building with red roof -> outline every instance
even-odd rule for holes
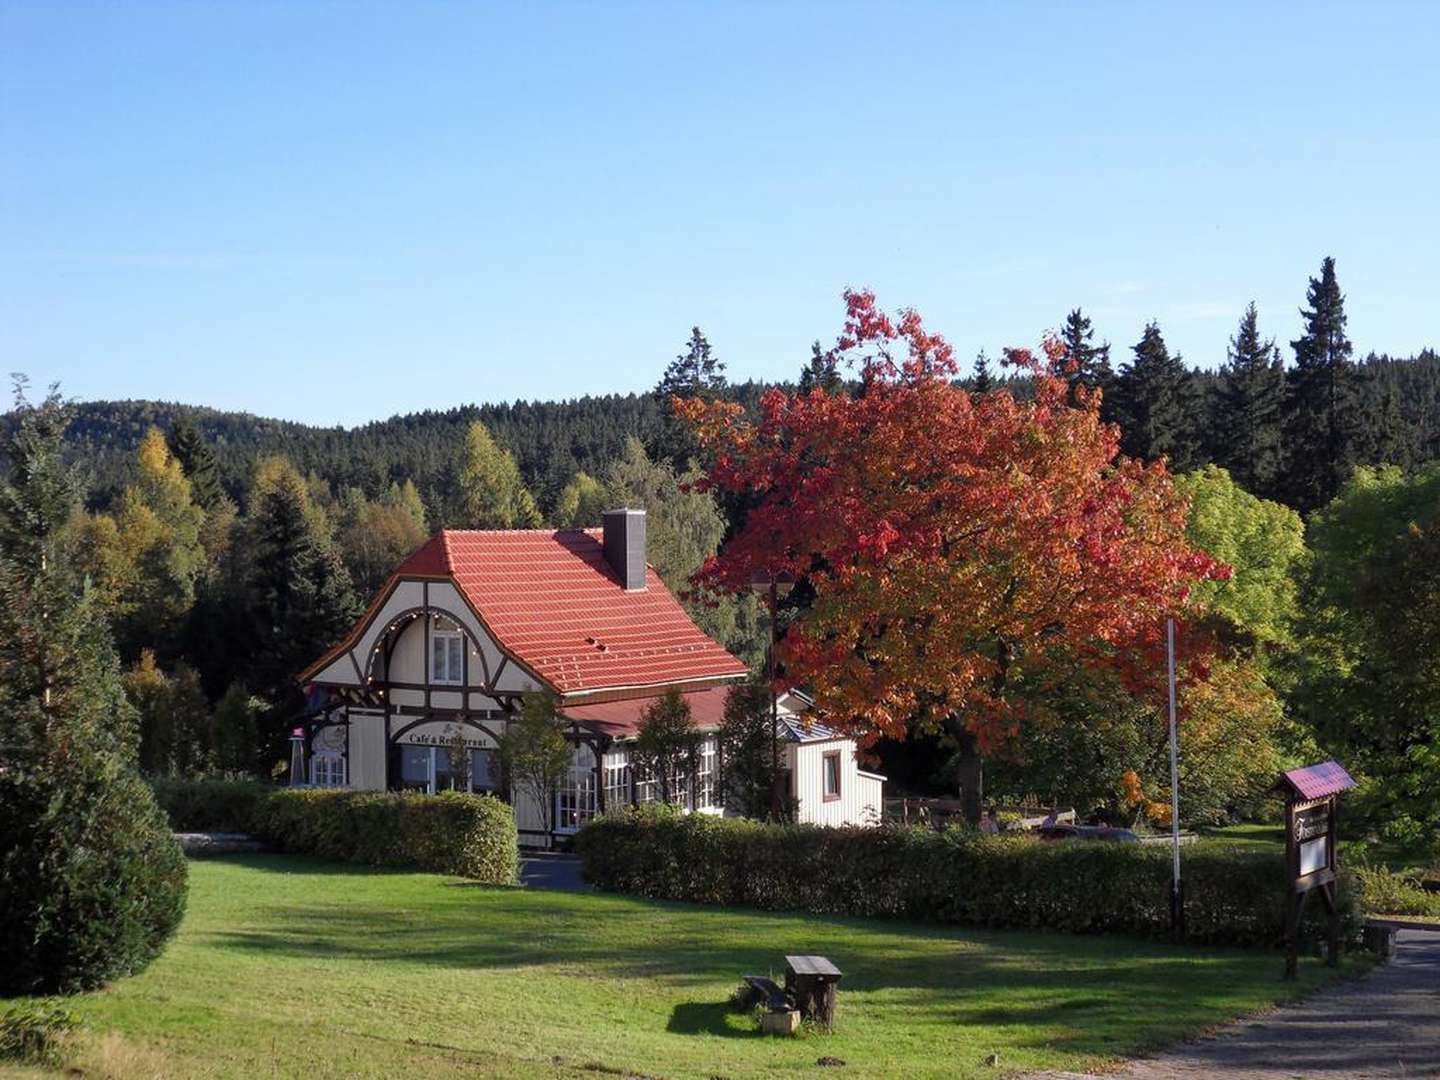
[[[540,809],[515,799],[523,841],[546,846],[610,805],[654,798],[654,783],[632,768],[627,740],[635,734],[645,710],[670,691],[680,692],[704,738],[682,798],[693,810],[720,813],[718,728],[729,688],[747,676],[745,665],[697,627],[646,560],[646,522],[644,510],[607,511],[602,530],[445,530],[436,534],[397,567],[353,629],[300,675],[310,702],[305,741],[306,782],[371,790],[438,790],[458,787],[512,797],[502,789],[494,750],[526,694],[547,689],[556,696],[573,750],[569,780],[560,790],[550,830]],[[815,782],[824,788],[825,817],[845,818],[849,810],[828,803],[879,804],[879,779],[856,773],[853,742],[829,734],[830,741],[845,744],[844,767],[817,758]],[[791,738],[797,729],[787,725],[782,733],[791,760],[816,739]],[[837,797],[843,783],[850,798]]]

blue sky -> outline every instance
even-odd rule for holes
[[[793,377],[813,341],[838,330],[844,286],[872,286],[887,306],[915,305],[963,354],[1034,342],[1080,304],[1119,351],[1153,318],[1191,362],[1217,364],[1244,304],[1256,300],[1266,334],[1295,337],[1306,280],[1326,254],[1336,255],[1357,348],[1406,353],[1440,342],[1440,158],[1440,5],[772,4],[79,3],[0,0],[0,363],[81,398],[158,397],[334,425],[471,402],[647,389],[698,322],[737,378]]]

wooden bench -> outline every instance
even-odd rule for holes
[[[785,959],[787,972],[785,990],[787,995],[794,1000],[803,1018],[810,1019],[828,1030],[833,1030],[835,1009],[839,983],[844,974],[825,957],[810,955],[787,955]]]
[[[771,979],[765,976],[751,975],[745,975],[742,980],[758,995],[768,1010],[774,1011],[791,1009],[790,1002],[784,990]]]

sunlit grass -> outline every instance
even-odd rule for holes
[[[833,1073],[815,1066],[820,1055],[842,1058],[849,1077],[994,1076],[984,1058],[998,1052],[1002,1069],[1079,1068],[1180,1037],[1311,988],[1327,974],[1315,961],[1305,963],[1299,984],[1284,984],[1278,954],[1176,947],[1121,938],[959,930],[857,919],[813,918],[647,902],[612,896],[480,887],[433,875],[377,871],[272,855],[192,862],[192,895],[184,927],[165,955],[144,974],[72,1002],[89,1024],[87,1076],[552,1076],[751,1077]],[[782,1040],[758,1036],[751,1019],[728,1011],[726,1001],[743,973],[781,972],[787,951],[826,954],[844,970],[837,1034]]]

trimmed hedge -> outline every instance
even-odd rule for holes
[[[589,882],[604,890],[699,903],[828,914],[891,917],[962,925],[1044,929],[1079,933],[1114,932],[1168,936],[1171,859],[1169,848],[1087,841],[1048,843],[1026,836],[984,836],[957,828],[941,833],[915,828],[836,828],[772,825],[642,809],[602,817],[584,828],[575,840]],[[1283,856],[1203,842],[1183,849],[1187,939],[1197,942],[1271,946],[1280,942],[1286,889]],[[1346,939],[1358,939],[1360,922],[1346,888],[1342,897]],[[1323,906],[1316,900],[1308,908],[1312,920]]]
[[[182,831],[236,831],[249,833],[284,851],[370,865],[408,867],[465,877],[492,884],[514,884],[518,879],[518,836],[511,806],[490,796],[459,794],[372,793],[339,789],[284,789],[251,782],[197,781],[156,783],[157,798],[171,816],[172,827]]]

